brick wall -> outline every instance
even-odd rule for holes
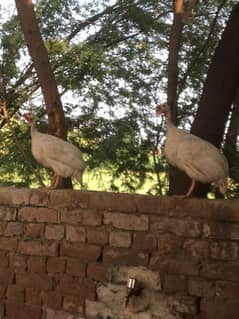
[[[239,232],[239,200],[209,200],[189,199],[95,192],[60,190],[37,190],[6,188],[0,188],[0,318],[17,319],[82,319],[86,318],[99,319],[173,319],[177,318],[192,319],[239,319],[239,263],[238,254]],[[139,296],[133,296],[125,308],[125,298],[127,293],[126,282],[129,277],[135,277],[144,287]]]

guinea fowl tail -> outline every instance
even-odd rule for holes
[[[224,178],[218,181],[218,185],[219,189],[222,194],[225,194],[228,186],[228,178]]]

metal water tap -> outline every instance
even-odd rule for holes
[[[127,293],[125,302],[125,306],[126,308],[129,302],[129,299],[133,296],[139,296],[144,288],[142,284],[135,278],[129,278],[127,281]]]

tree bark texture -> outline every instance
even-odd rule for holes
[[[239,87],[239,43],[239,3],[233,7],[233,8],[227,24],[213,58],[206,79],[202,95],[200,99],[199,106],[191,131],[194,134],[210,142],[219,148],[222,141],[226,123],[228,119],[230,108],[235,97],[237,88]],[[190,181],[182,172],[177,171],[174,175],[171,185],[170,194],[184,194],[189,187]],[[205,197],[209,189],[209,185],[198,183],[192,196],[199,197]]]
[[[183,26],[183,0],[173,0],[173,9],[174,13],[173,22],[171,30],[169,46],[168,67],[168,77],[167,98],[167,102],[171,109],[172,117],[173,122],[177,125],[177,96],[178,74],[178,60],[181,41],[181,37]]]
[[[173,0],[173,10],[174,14],[170,37],[169,47],[168,66],[168,77],[167,98],[167,102],[171,109],[172,117],[173,122],[177,125],[177,110],[178,88],[178,64],[180,47],[181,41],[181,37],[183,29],[184,24],[187,23],[188,18],[190,17],[195,4],[193,0],[189,1],[186,10],[185,9],[183,0]],[[169,193],[170,195],[174,194],[175,173],[177,177],[178,172],[176,168],[170,166],[169,173]],[[189,181],[188,177],[182,175],[180,179],[184,178],[184,182],[186,185],[188,180]]]
[[[40,84],[43,96],[45,101],[49,124],[48,129],[49,134],[52,134],[65,139],[67,134],[65,126],[64,114],[63,109],[54,74],[49,60],[48,53],[43,41],[38,25],[32,0],[15,0],[16,5],[25,40],[28,47],[28,50],[33,62]],[[61,186],[64,187],[71,187],[70,179],[66,179]]]
[[[65,139],[66,137],[66,131],[64,121],[64,115],[59,93],[57,87],[53,71],[50,64],[47,50],[44,44],[38,25],[33,5],[31,0],[15,0],[19,18],[23,31],[25,40],[37,74],[45,101],[47,113],[49,118],[49,133],[53,134]]]
[[[238,182],[238,157],[237,144],[237,140],[239,133],[239,89],[237,89],[236,96],[234,100],[233,105],[231,112],[231,116],[230,123],[228,127],[227,133],[224,145],[224,152],[227,157],[229,164],[229,172],[230,176],[234,181]]]

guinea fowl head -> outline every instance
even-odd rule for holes
[[[167,103],[164,103],[157,105],[156,110],[156,114],[158,115],[162,115],[163,113],[166,117],[167,116],[170,110],[168,105]]]
[[[35,116],[31,113],[26,113],[24,114],[23,115],[23,116],[28,123],[30,124],[34,123],[35,119]]]

